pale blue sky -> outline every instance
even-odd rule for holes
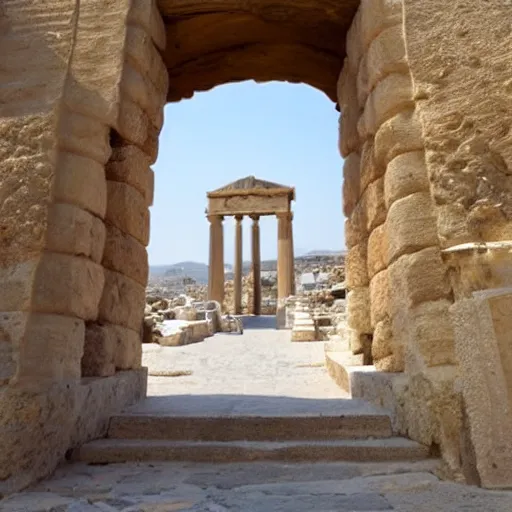
[[[221,86],[178,103],[168,105],[165,110],[165,122],[160,138],[159,156],[155,166],[155,195],[151,215],[150,264],[157,265],[190,260],[208,263],[209,228],[205,213],[207,192],[249,175],[287,185],[296,187],[296,200],[294,204],[294,240],[297,253],[313,250],[336,250],[344,248],[343,220],[341,202],[342,160],[338,151],[338,114],[333,103],[322,93],[308,86],[273,82],[266,84],[244,83]],[[277,254],[277,221],[273,216],[261,220],[261,250],[263,259],[275,259]],[[231,217],[224,220],[225,261],[232,264],[234,252],[234,222]],[[250,259],[250,218],[244,221],[244,259]]]

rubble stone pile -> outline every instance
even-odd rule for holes
[[[158,296],[147,296],[143,332],[143,343],[157,343],[164,346],[179,346],[202,341],[217,332],[242,332],[241,322],[237,319],[233,322],[232,317],[222,314],[220,303],[213,301],[198,301],[191,297],[182,295],[169,299]]]

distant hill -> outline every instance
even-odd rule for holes
[[[177,277],[190,277],[196,280],[197,284],[206,284],[208,280],[208,265],[204,263],[189,261],[185,261],[169,265],[150,265],[150,277],[164,277],[168,278]],[[321,250],[313,250],[295,257],[298,259],[314,257],[329,256],[344,254],[344,251]],[[277,260],[263,260],[261,263],[261,271],[272,271],[277,269]],[[251,261],[243,261],[243,270],[244,274],[250,272],[251,266]],[[228,280],[231,276],[234,267],[229,264],[225,265]]]
[[[331,256],[342,255],[346,252],[343,250],[312,250],[302,255],[302,257],[321,256]]]
[[[185,261],[170,265],[156,265],[150,266],[150,277],[157,278],[189,277],[194,279],[197,283],[202,284],[206,283],[208,279],[208,265],[202,263],[190,261]]]

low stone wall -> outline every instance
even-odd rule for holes
[[[13,387],[0,390],[0,434],[2,441],[0,452],[0,495],[16,491],[41,478],[49,476],[59,462],[63,460],[69,449],[88,441],[105,435],[111,415],[146,397],[147,369],[143,369],[118,372],[113,376],[104,378],[84,378],[78,385],[54,385],[47,389],[29,391]]]

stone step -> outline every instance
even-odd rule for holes
[[[122,414],[111,417],[108,433],[108,437],[120,439],[134,439],[190,441],[245,441],[316,440],[349,439],[377,437],[384,438],[392,435],[390,418],[386,413],[366,413],[334,416],[257,416],[206,417],[188,416],[179,417],[158,415]]]
[[[298,327],[298,326],[302,327],[303,326],[310,326],[314,327],[314,321],[311,319],[296,319],[293,324],[294,328]]]
[[[183,461],[216,463],[231,462],[268,461],[347,461],[368,462],[421,460],[429,457],[429,448],[404,438],[324,441],[256,442],[252,441],[212,442],[192,442],[184,441],[105,439],[94,441],[75,449],[71,455],[71,459],[93,464],[119,463],[131,461]]]
[[[338,352],[330,351],[325,351],[326,368],[331,378],[335,381],[338,386],[347,392],[352,396],[352,382],[354,373],[371,372],[375,372],[375,366],[367,366],[363,365],[363,354],[354,355],[349,351]]]

